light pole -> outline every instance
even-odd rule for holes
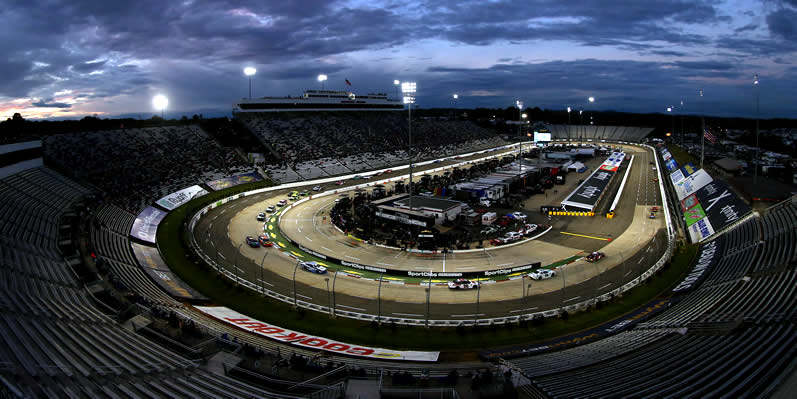
[[[321,89],[323,92],[324,88],[324,82],[328,79],[327,75],[323,74],[319,74],[317,78],[317,79],[321,84]]]
[[[252,78],[256,73],[256,69],[253,67],[247,67],[243,69],[244,73],[248,78],[249,82],[249,98],[251,101],[252,95]]]
[[[519,129],[518,128],[520,138],[519,139],[519,145],[518,166],[518,171],[520,176],[521,171],[522,147],[522,120],[523,116],[522,112],[523,106],[523,102],[519,100],[516,100],[516,105],[518,109],[519,113],[518,125]]]
[[[270,252],[271,251],[266,251],[266,252],[264,256],[261,261],[260,270],[260,283],[261,293],[264,293],[263,282],[263,265],[266,258]]]
[[[453,108],[456,108],[456,103],[459,97],[459,95],[455,93],[452,96],[452,104]],[[457,119],[456,116],[456,110],[453,111],[455,121]]]
[[[759,98],[759,92],[760,94],[759,85],[759,79],[757,73],[754,76],[754,82],[753,82],[756,94],[756,150],[754,166],[754,188],[757,182],[757,173],[759,161]]]
[[[681,131],[681,148],[683,148],[684,144],[684,134],[685,136],[684,127],[684,103],[682,98],[680,101],[680,111]]]
[[[394,80],[393,83],[395,87],[396,91],[396,100],[400,99],[399,98],[399,86],[401,82],[398,80]]]
[[[594,111],[591,105],[595,102],[595,98],[591,96],[589,97],[588,98],[588,104],[593,112],[592,114],[590,114],[590,123],[591,127],[594,123],[593,121],[594,113]],[[597,140],[597,126],[594,131],[595,133],[595,137]]]
[[[570,138],[570,134],[571,118],[571,107],[569,106],[568,105],[567,110],[568,123],[567,126],[567,133],[568,139]]]
[[[335,286],[336,280],[338,273],[337,269],[333,277],[332,292],[332,314],[334,318],[335,316],[336,301],[335,292]]]
[[[673,138],[674,140],[674,106],[670,105],[672,106],[667,107],[667,112],[671,114],[671,135]]]
[[[243,242],[238,246],[235,258],[234,257],[234,262],[233,267],[235,268],[234,272],[236,277],[236,283],[239,283],[240,278],[238,275],[238,271],[239,269],[237,263],[238,256],[240,253],[241,252],[240,249],[243,244]]]
[[[585,136],[586,134],[586,129],[584,125],[583,124],[583,109],[580,109],[579,112],[580,123],[581,129],[578,130],[585,132],[584,133]],[[579,137],[579,141],[584,141],[584,137],[579,134],[582,137]]]
[[[412,149],[412,132],[411,109],[412,105],[415,101],[416,86],[416,82],[401,82],[401,88],[403,96],[403,103],[407,104],[408,114],[408,120],[409,154],[410,161],[409,166],[409,206],[412,210],[413,181],[412,179],[413,171],[413,165],[414,161]]]
[[[153,106],[156,110],[160,110],[162,115],[161,114],[163,120],[164,119],[165,111],[168,105],[168,99],[165,95],[161,94],[156,94],[153,98],[152,102]]]
[[[380,323],[381,321],[381,288],[383,279],[382,278],[383,274],[381,272],[380,274],[378,288],[378,309],[377,322]]]
[[[703,103],[703,91],[702,88],[699,92],[700,101],[701,105],[701,130],[700,134],[701,138],[701,147],[700,166],[701,170],[703,168],[704,158],[704,153],[705,131],[705,127],[704,112],[705,107]]]
[[[429,316],[430,308],[429,310],[430,296],[430,286],[426,288],[425,287],[426,299],[426,310],[425,325],[428,329],[429,318],[430,314]]]
[[[565,294],[566,281],[564,269],[563,265],[560,269],[562,276],[563,283],[562,288],[561,303],[561,307],[564,311]]]
[[[329,277],[325,277],[325,280],[327,288],[327,293],[328,305],[330,312],[330,316],[332,316],[332,308],[330,292]]]
[[[478,281],[476,281],[477,285],[476,287],[477,289],[476,308],[476,310],[474,318],[474,327],[477,323],[477,321],[479,313],[480,295],[480,291],[481,283]]]

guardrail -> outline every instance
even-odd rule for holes
[[[623,142],[610,142],[643,147],[651,151],[656,161],[659,188],[663,199],[662,204],[666,222],[667,246],[661,257],[647,270],[627,283],[613,290],[576,304],[530,313],[491,318],[463,320],[440,320],[410,319],[395,317],[387,317],[338,309],[337,306],[330,307],[299,300],[295,297],[281,294],[241,278],[234,272],[223,268],[201,250],[193,234],[194,228],[199,219],[211,209],[238,198],[268,191],[268,189],[255,190],[226,198],[203,208],[193,216],[189,225],[191,246],[195,253],[207,263],[214,266],[223,276],[262,295],[296,306],[315,311],[365,321],[388,322],[405,325],[448,327],[479,325],[499,325],[532,320],[539,317],[557,317],[564,312],[572,313],[585,310],[594,305],[620,295],[648,279],[668,262],[674,252],[675,238],[658,158],[653,147],[643,144]],[[328,195],[376,184],[376,181],[323,194]],[[294,206],[310,198],[305,198],[291,205]],[[282,185],[271,189],[283,189]],[[437,170],[457,166],[451,165]],[[313,184],[305,182],[301,185]],[[317,198],[321,194],[310,197]]]

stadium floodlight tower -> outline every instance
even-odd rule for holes
[[[160,110],[162,114],[162,119],[164,119],[165,111],[168,105],[168,99],[165,95],[161,94],[158,94],[153,97],[152,104],[153,106],[156,110]]]
[[[521,161],[522,157],[522,123],[523,115],[522,111],[523,107],[523,102],[519,100],[516,100],[516,105],[518,109],[519,113],[519,120],[518,118],[519,126],[519,137],[520,135],[519,144],[518,167],[519,174],[521,173],[522,169]]]
[[[409,161],[410,159],[409,168],[409,207],[412,208],[413,182],[412,178],[413,172],[413,165],[414,161],[412,149],[412,134],[411,107],[415,102],[416,84],[415,82],[401,82],[401,89],[403,96],[403,103],[407,104],[408,114],[409,151]]]
[[[399,87],[401,83],[400,81],[396,79],[396,80],[393,81],[394,87],[395,85],[396,93],[396,99],[397,101],[400,97],[399,96]]]
[[[317,78],[317,79],[321,84],[321,89],[323,92],[324,88],[324,82],[328,79],[327,75],[323,74],[319,74]]]
[[[590,125],[592,126],[594,123],[593,121],[594,111],[591,105],[595,102],[595,97],[591,96],[586,100],[588,100],[588,104],[589,108],[592,112],[589,116]],[[597,127],[594,131],[595,135],[595,139],[597,139]],[[587,126],[584,126],[585,132],[585,137],[587,136],[586,127]]]
[[[249,98],[251,101],[252,97],[252,78],[256,73],[256,68],[252,67],[245,67],[243,71],[246,76],[248,77],[249,81]]]
[[[675,139],[674,134],[674,109],[675,109],[674,105],[672,105],[666,108],[667,112],[671,114],[671,136],[673,139],[674,140]]]
[[[753,82],[756,93],[756,153],[754,167],[754,188],[757,182],[757,175],[759,160],[759,97],[759,78],[757,74],[754,74],[754,80]]]

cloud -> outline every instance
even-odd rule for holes
[[[71,66],[74,71],[87,73],[88,72],[99,70],[106,64],[107,60],[103,60],[99,61],[92,61],[76,64]]]
[[[49,99],[45,100],[40,100],[31,104],[33,107],[44,108],[71,108],[71,104],[64,103],[58,102],[53,102],[52,103],[53,99]]]
[[[787,8],[783,8],[767,15],[766,19],[770,33],[775,37],[790,41],[797,41],[797,11]]]

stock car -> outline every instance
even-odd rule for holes
[[[490,243],[491,245],[498,246],[506,244],[510,242],[511,242],[511,240],[505,237],[499,237],[491,240]]]
[[[528,274],[529,277],[534,280],[541,280],[548,279],[554,277],[557,273],[553,270],[545,269],[538,269]]]
[[[264,213],[260,212],[262,213],[258,213],[257,217],[257,221],[264,221],[265,219],[265,213]]]
[[[267,212],[265,213],[272,213],[276,211],[275,205],[274,207],[273,205],[268,207],[267,207],[265,211]]]
[[[453,281],[449,281],[447,284],[449,289],[473,289],[479,287],[479,282],[461,278]]]
[[[261,246],[260,245],[259,241],[255,238],[251,236],[247,236],[245,240],[248,245],[253,248],[258,248]]]
[[[525,224],[523,227],[518,230],[518,232],[524,235],[528,235],[534,232],[539,228],[536,224]]]
[[[280,200],[277,204],[278,207],[282,207],[286,205],[287,204],[287,200],[282,199],[284,200]]]
[[[343,180],[337,182],[334,184],[338,185],[342,185],[346,182]]]
[[[507,232],[505,235],[506,238],[511,241],[517,241],[523,238],[523,236],[521,233],[512,231],[513,232]]]
[[[259,243],[264,247],[273,247],[273,242],[271,242],[269,237],[266,235],[262,235],[258,236],[258,238]]]
[[[323,274],[327,272],[327,268],[321,265],[314,261],[306,261],[301,263],[302,268],[307,271],[318,274]]]
[[[527,215],[524,214],[520,212],[515,212],[505,215],[511,219],[514,219],[524,221],[527,219]]]
[[[318,185],[317,185],[312,188],[312,191],[321,191],[322,189],[322,187]]]
[[[605,253],[601,252],[592,252],[586,256],[586,260],[589,262],[595,262],[605,257]]]
[[[653,212],[658,212],[659,210],[658,206],[654,206],[652,207],[651,207],[650,211]]]

